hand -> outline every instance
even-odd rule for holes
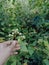
[[[17,41],[5,41],[7,42],[0,43],[0,65],[3,65],[6,61],[10,55],[14,54],[18,54],[19,53],[14,51],[21,49],[20,48],[20,47]]]

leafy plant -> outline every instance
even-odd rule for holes
[[[39,1],[35,0],[5,0],[5,1],[3,0],[1,1],[0,2],[0,42],[1,42],[9,40],[18,40],[19,43],[21,47],[21,48],[18,52],[20,53],[17,55],[11,56],[7,62],[6,65],[49,65],[49,15],[48,17],[49,13],[49,1],[47,0],[37,0]]]

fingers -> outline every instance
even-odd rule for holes
[[[8,41],[2,43],[7,45],[12,43],[14,41],[12,40]]]
[[[20,48],[20,45],[18,44],[14,47],[16,48]]]
[[[18,44],[17,43],[13,49],[13,51],[19,50],[20,49],[20,45]]]
[[[19,50],[20,48],[19,46],[18,48],[14,48],[13,51]]]
[[[17,55],[19,53],[17,52],[13,52],[9,55]]]
[[[14,51],[21,49],[20,48],[20,45],[15,43],[17,42],[15,41],[13,41],[11,45],[9,47],[11,51],[11,55],[16,54],[17,54],[19,53]]]
[[[8,48],[9,52],[9,53],[13,55],[13,54],[17,54],[19,53],[14,51],[21,49],[20,48],[20,46],[16,40],[10,40],[12,41],[7,41],[3,43],[3,46],[7,48]]]
[[[16,46],[17,42],[18,41],[13,41],[11,45],[9,47],[12,49]]]
[[[7,46],[11,45],[12,41],[11,39],[11,41],[7,41],[0,44],[4,47],[8,47]]]
[[[19,52],[15,52],[20,49],[20,48],[19,44],[18,46],[15,46],[17,47],[11,50],[11,55],[19,54],[17,53]]]
[[[15,44],[18,44],[18,42],[15,40],[6,41],[6,42],[2,43],[4,47],[10,46],[11,45],[13,46],[13,44],[15,45]],[[13,43],[14,42],[14,43]]]

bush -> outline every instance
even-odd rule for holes
[[[48,7],[49,5],[49,1],[47,0],[43,1],[45,0],[37,0],[39,1],[35,0],[27,0],[21,1],[23,0],[19,1],[21,0],[9,0],[5,1],[3,0],[1,1],[0,2],[0,42],[6,41],[8,40],[12,40],[10,39],[14,40],[18,40],[19,43],[21,47],[21,48],[18,52],[20,53],[17,55],[11,56],[8,61],[7,61],[5,65],[49,65],[49,11]]]

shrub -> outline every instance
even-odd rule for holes
[[[20,54],[11,56],[5,65],[49,65],[49,11],[48,7],[49,5],[49,1],[47,0],[43,1],[45,0],[37,0],[39,1],[35,0],[24,0],[22,3],[22,0],[21,1],[20,3],[20,0],[9,0],[5,1],[3,0],[1,1],[0,2],[0,42],[8,40],[18,40],[19,43],[21,47],[22,48],[18,51],[19,53]],[[23,49],[24,47],[24,51]]]

